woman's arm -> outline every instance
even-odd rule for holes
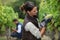
[[[45,29],[47,28],[43,27],[40,32],[40,33],[42,37],[45,32]]]
[[[37,38],[37,39],[41,38],[41,34],[39,28],[36,27],[33,23],[29,22],[25,25],[25,30],[27,31],[31,31],[29,32]]]

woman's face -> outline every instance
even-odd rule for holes
[[[29,15],[34,16],[36,16],[38,11],[37,12],[37,7],[34,7],[30,12],[29,10]]]

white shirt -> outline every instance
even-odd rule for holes
[[[18,29],[17,32],[20,33],[21,33],[21,25],[18,25]]]
[[[32,35],[36,37],[37,39],[41,38],[41,35],[39,30],[33,23],[29,22],[25,25],[25,30],[28,31],[30,31]]]

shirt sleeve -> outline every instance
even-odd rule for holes
[[[39,30],[33,23],[29,22],[25,25],[25,30],[28,31],[30,31],[32,35],[34,35],[37,39],[41,38],[41,35]]]
[[[21,25],[18,25],[18,29],[17,32],[20,33],[21,33]]]

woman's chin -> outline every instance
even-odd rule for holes
[[[39,18],[37,17],[39,16],[35,15],[32,17]]]

